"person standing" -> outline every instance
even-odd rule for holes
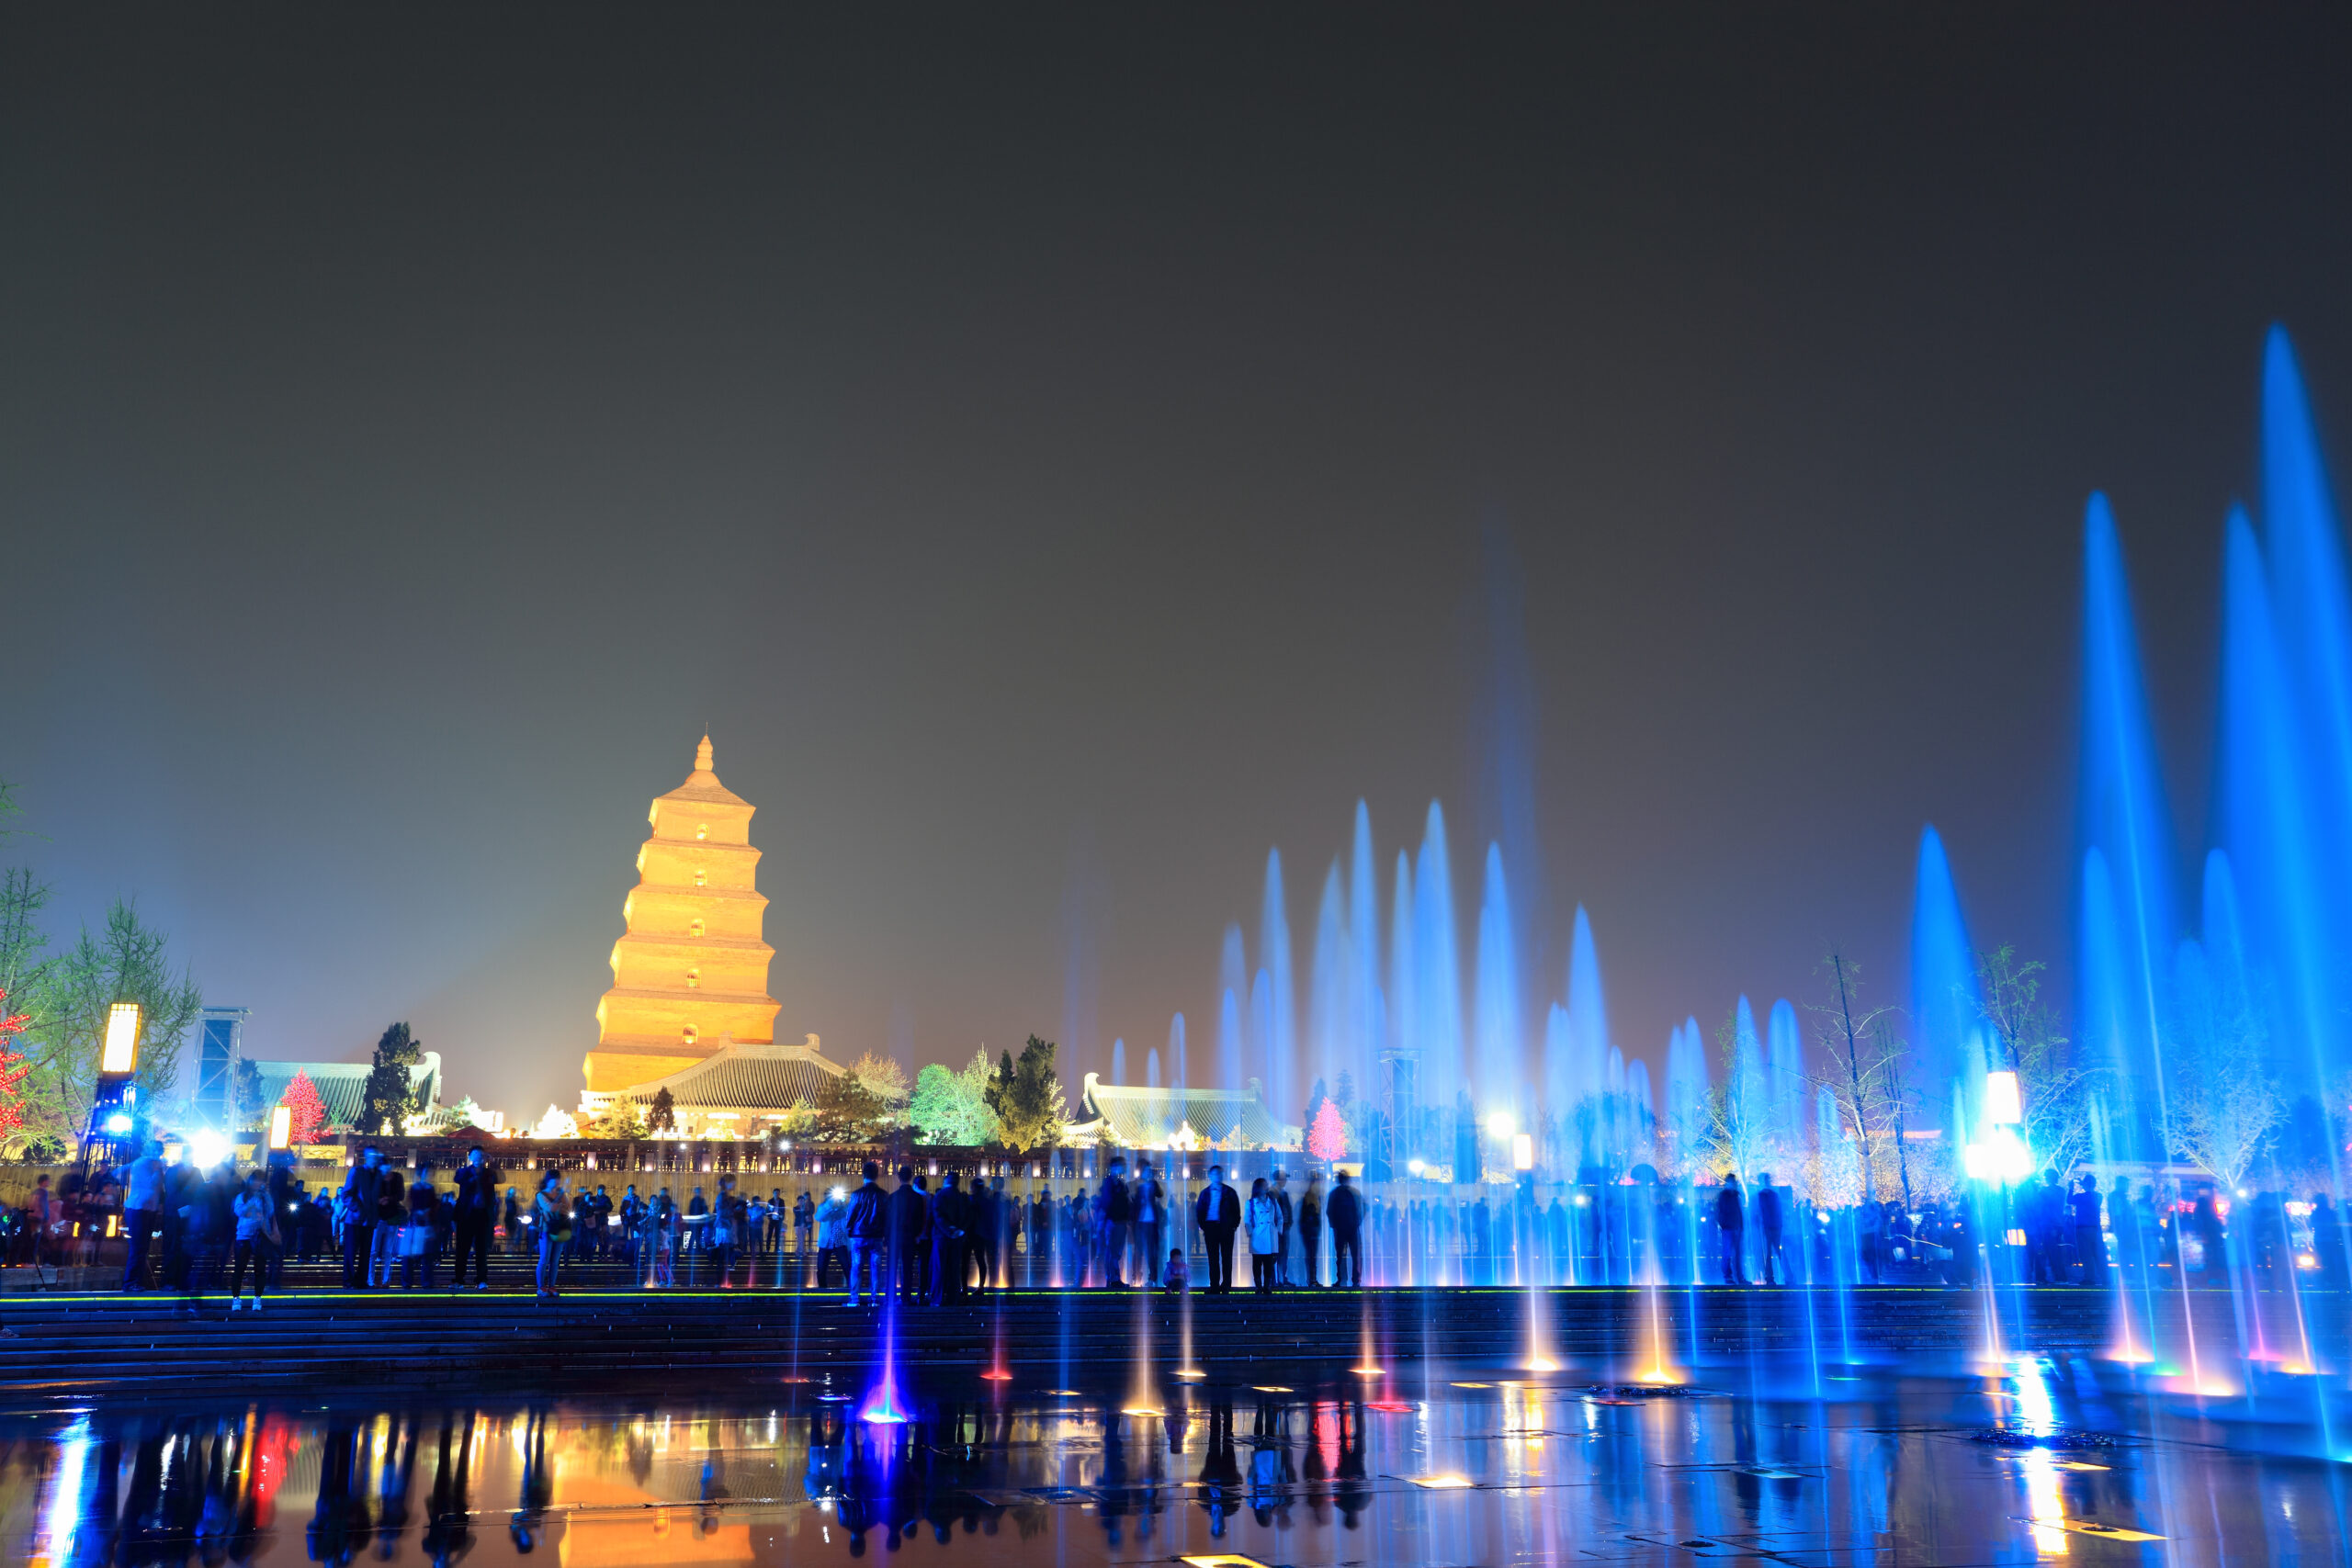
[[[124,1214],[128,1251],[122,1286],[124,1292],[143,1290],[152,1238],[161,1227],[166,1168],[160,1156],[160,1144],[151,1139],[143,1141],[140,1156],[130,1162],[124,1174]]]
[[[1755,1205],[1761,1239],[1762,1284],[1768,1286],[1789,1284],[1790,1265],[1783,1246],[1783,1217],[1780,1192],[1774,1188],[1770,1171],[1759,1174]],[[1778,1261],[1778,1278],[1774,1268]]]
[[[1289,1262],[1295,1219],[1293,1202],[1286,1187],[1286,1173],[1278,1168],[1273,1173],[1269,1196],[1274,1201],[1281,1217],[1280,1245],[1276,1250],[1276,1284],[1287,1286],[1290,1282]]]
[[[389,1166],[382,1170],[374,1227],[371,1235],[369,1278],[372,1288],[389,1289],[400,1267],[401,1244],[409,1213],[407,1185]]]
[[[1324,1207],[1320,1177],[1310,1172],[1297,1208],[1297,1227],[1300,1239],[1306,1285],[1309,1288],[1320,1288],[1319,1258]]]
[[[968,1273],[977,1274],[978,1290],[984,1292],[990,1288],[996,1270],[996,1235],[999,1223],[995,1195],[975,1170],[966,1190],[967,1210],[966,1267]]]
[[[369,1289],[368,1277],[372,1270],[373,1235],[384,1179],[379,1148],[370,1145],[362,1150],[359,1163],[350,1169],[338,1197],[339,1216],[343,1225],[343,1284],[345,1289]]]
[[[862,1184],[849,1202],[844,1225],[849,1251],[849,1295],[847,1304],[854,1308],[862,1303],[862,1292],[870,1291],[875,1305],[882,1305],[884,1283],[881,1272],[887,1239],[887,1215],[884,1194],[877,1183],[879,1167],[868,1160],[862,1167]]]
[[[257,1169],[248,1175],[243,1190],[233,1199],[232,1218],[235,1229],[229,1284],[230,1311],[237,1311],[242,1303],[241,1290],[247,1269],[251,1268],[254,1289],[253,1311],[261,1310],[268,1267],[268,1249],[279,1243],[274,1204],[268,1193],[265,1173]]]
[[[488,1289],[488,1257],[496,1213],[499,1171],[487,1164],[481,1145],[473,1145],[455,1173],[454,1258],[451,1291],[463,1290],[469,1256],[473,1258],[476,1291]]]
[[[925,1245],[929,1204],[926,1193],[918,1186],[911,1165],[900,1165],[896,1172],[897,1186],[888,1199],[888,1236],[889,1269],[889,1294],[904,1304],[912,1304],[922,1299],[923,1272],[919,1261],[921,1250]]]
[[[439,1196],[432,1179],[432,1167],[420,1164],[405,1195],[405,1220],[400,1232],[399,1251],[402,1290],[411,1291],[416,1289],[421,1273],[424,1289],[432,1290],[438,1247],[436,1223]]]
[[[1195,1201],[1195,1220],[1202,1233],[1207,1258],[1207,1283],[1203,1293],[1209,1295],[1229,1295],[1235,1235],[1241,1223],[1241,1208],[1236,1190],[1224,1182],[1222,1167],[1210,1167],[1205,1183]]]
[[[1132,1219],[1132,1199],[1124,1178],[1125,1161],[1115,1158],[1110,1161],[1094,1205],[1098,1249],[1101,1258],[1099,1285],[1107,1288],[1124,1288],[1123,1267],[1128,1227]]]
[[[537,1298],[541,1302],[557,1300],[562,1256],[573,1221],[560,1171],[551,1168],[543,1172],[534,1203],[534,1227],[537,1234],[538,1254],[536,1278]]]
[[[1282,1210],[1268,1190],[1265,1178],[1255,1179],[1247,1206],[1245,1223],[1249,1235],[1253,1268],[1253,1290],[1261,1296],[1271,1295],[1277,1281],[1283,1236]]]
[[[812,1251],[816,1205],[805,1186],[798,1193],[791,1207],[796,1251],[804,1269],[808,1266]]]
[[[932,1305],[944,1305],[960,1301],[965,1293],[968,1248],[969,1204],[959,1186],[959,1175],[952,1169],[943,1174],[939,1190],[933,1195],[928,1215],[931,1247],[929,1297]]]
[[[1334,1253],[1334,1286],[1362,1287],[1362,1251],[1360,1236],[1363,1214],[1360,1198],[1344,1169],[1337,1173],[1334,1187],[1324,1211],[1331,1232]]]
[[[1745,1209],[1739,1181],[1736,1172],[1726,1172],[1722,1179],[1715,1207],[1715,1217],[1724,1284],[1745,1286],[1744,1261]]]
[[[2108,1279],[2108,1258],[2102,1218],[2102,1201],[2095,1174],[2086,1174],[2081,1179],[2080,1189],[2070,1201],[2076,1252],[2082,1267],[2082,1285],[2090,1288],[2104,1288]]]
[[[1145,1275],[1143,1283],[1148,1287],[1158,1285],[1163,1261],[1162,1250],[1166,1209],[1165,1190],[1148,1161],[1140,1163],[1133,1191],[1133,1223],[1136,1240],[1136,1252]]]

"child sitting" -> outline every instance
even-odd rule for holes
[[[1184,1294],[1187,1290],[1186,1260],[1182,1248],[1171,1248],[1163,1270],[1163,1292],[1170,1294]]]

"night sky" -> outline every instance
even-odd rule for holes
[[[1592,912],[1619,1043],[1657,1061],[1671,1023],[1813,990],[1832,942],[1896,998],[1919,827],[1944,830],[1976,933],[2068,966],[2080,515],[2094,487],[2118,505],[2188,843],[2203,840],[2221,517],[2253,484],[2260,334],[2276,319],[2293,332],[2338,472],[2352,457],[2352,11],[1947,6],[1015,9],[702,7],[617,10],[10,7],[0,27],[0,756],[38,836],[6,846],[58,885],[58,935],[133,894],[264,1056],[357,1057],[396,1017],[447,1058],[450,1090],[519,1112],[575,1100],[650,797],[680,783],[707,727],[726,784],[756,804],[779,1036],[926,1062],[1060,1035],[1070,1089],[1125,1036],[1133,1077],[1180,1008],[1213,1040],[1220,931],[1256,920],[1265,852],[1283,847],[1302,970],[1322,872],[1366,798],[1385,864],[1443,796],[1465,911],[1487,836],[1543,874],[1531,992],[1560,991],[1569,910]]]

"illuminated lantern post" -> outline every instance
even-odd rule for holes
[[[268,1132],[268,1147],[273,1152],[285,1151],[290,1146],[291,1138],[292,1107],[281,1101],[274,1107],[271,1112]]]
[[[102,1038],[99,1067],[89,1120],[83,1140],[83,1169],[85,1184],[94,1159],[103,1151],[109,1163],[119,1160],[137,1123],[137,1090],[134,1079],[142,1023],[141,1007],[136,1001],[118,1001],[110,1007]]]

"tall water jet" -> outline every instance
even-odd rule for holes
[[[1384,1032],[1382,1012],[1377,870],[1368,806],[1360,798],[1355,812],[1348,887],[1348,928],[1353,969],[1351,1009],[1356,1034],[1348,1043],[1348,1070],[1352,1072],[1358,1095],[1374,1093]]]
[[[1792,1154],[1804,1142],[1804,1108],[1806,1082],[1802,1058],[1802,1036],[1795,1010],[1786,998],[1776,999],[1768,1015],[1765,1058],[1768,1090],[1780,1113],[1772,1120],[1771,1135],[1780,1147]]]
[[[2293,679],[2283,657],[2259,548],[2244,513],[2233,510],[2225,530],[2222,728],[2216,793],[2220,836],[2245,895],[2246,935],[2274,986],[2268,1018],[2284,1047],[2278,1058],[2302,1092],[2324,1092],[2339,1029],[2338,973],[2344,944],[2328,858],[2327,801],[2313,788],[2312,737],[2294,700]]]
[[[1561,1010],[1556,1038],[1547,1026],[1545,1087],[1552,1113],[1560,1120],[1565,1159],[1575,1168],[1566,1174],[1580,1179],[1583,1169],[1604,1163],[1595,1135],[1594,1100],[1604,1092],[1606,1058],[1611,1046],[1604,987],[1590,921],[1583,905],[1575,909],[1568,964],[1566,1009]]]
[[[1349,920],[1349,900],[1340,863],[1336,858],[1328,870],[1318,905],[1308,1010],[1308,1041],[1312,1077],[1329,1087],[1338,1085],[1342,1071],[1352,1071],[1355,1043],[1362,1031],[1360,977]]]
[[[2293,682],[2291,697],[2303,738],[2310,795],[2306,824],[2313,836],[2303,851],[2323,868],[2312,883],[2324,901],[2324,930],[2307,934],[2326,952],[2340,953],[2352,927],[2352,604],[2335,509],[2318,446],[2314,423],[2290,343],[2282,328],[2273,326],[2266,343],[2262,434],[2262,500],[2277,639]],[[2318,1085],[2333,1085],[2347,1060],[2346,1032],[2352,1024],[2352,974],[2333,964],[2321,976],[2325,996],[2314,1037],[2312,1070]]]
[[[1187,1055],[1187,1032],[1184,1015],[1181,1011],[1172,1015],[1169,1034],[1167,1054],[1170,1074],[1170,1084],[1181,1107],[1184,1093],[1191,1086]]]
[[[1421,1104],[1451,1107],[1461,1089],[1463,1011],[1449,851],[1442,807],[1431,801],[1414,878],[1413,942],[1419,1040],[1419,1075],[1422,1085]]]
[[[1516,1091],[1525,1069],[1516,941],[1511,920],[1510,897],[1499,845],[1490,843],[1486,855],[1483,893],[1476,934],[1476,975],[1474,1002],[1476,1075],[1471,1089],[1483,1116],[1510,1116],[1507,1109],[1521,1098]],[[1515,1119],[1506,1132],[1518,1131]]]
[[[2161,1155],[2162,1067],[2157,1050],[2159,988],[2177,928],[2174,839],[2163,790],[2124,566],[2114,520],[2105,495],[2093,494],[2086,509],[2082,725],[2078,818],[2086,863],[2078,919],[2078,1035],[2096,1062],[2111,1069],[2121,1092],[2123,1130],[2131,1147]]]
[[[1911,944],[1911,1011],[1921,1091],[1939,1099],[1951,1083],[1960,1085],[1973,1123],[1989,1064],[1975,959],[1940,834],[1930,825],[1923,829],[1917,859]]]
[[[1261,976],[1269,982],[1261,1057],[1265,1064],[1267,1105],[1279,1126],[1303,1107],[1296,1079],[1298,1058],[1295,1034],[1297,1023],[1290,936],[1280,850],[1269,851],[1261,919]]]
[[[1228,923],[1222,942],[1219,986],[1222,998],[1220,1010],[1216,1087],[1229,1089],[1240,1088],[1244,1077],[1245,1043],[1244,1009],[1250,987],[1242,931],[1238,923]]]
[[[1393,1127],[1396,1156],[1399,1163],[1430,1156],[1414,1111],[1423,1091],[1419,1081],[1421,1041],[1415,935],[1415,892],[1412,867],[1406,852],[1398,851],[1392,887],[1386,1046],[1395,1056],[1394,1083],[1388,1086],[1388,1113],[1407,1120]]]
[[[1123,1037],[1114,1039],[1111,1060],[1111,1081],[1114,1084],[1125,1086],[1129,1082],[1125,1068],[1125,1048]]]

